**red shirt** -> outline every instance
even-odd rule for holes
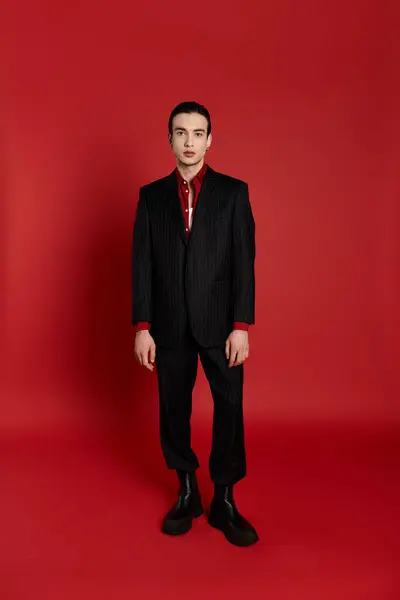
[[[201,187],[207,168],[206,162],[201,169],[192,180],[191,183],[193,191],[193,200],[191,209],[189,206],[189,184],[182,176],[176,167],[176,173],[178,181],[178,191],[185,223],[186,234],[189,236],[191,227],[192,215],[197,203]],[[233,329],[247,331],[249,327],[248,323],[234,322]],[[136,324],[136,330],[148,330],[151,325],[147,322],[140,322]]]
[[[191,226],[191,215],[196,206],[203,180],[208,166],[204,163],[201,169],[191,181],[193,192],[193,197],[192,208],[189,208],[189,183],[183,178],[178,169],[176,169],[176,173],[178,181],[179,196],[184,217],[186,233],[189,237]]]

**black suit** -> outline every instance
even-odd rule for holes
[[[133,322],[146,321],[151,323],[150,332],[156,343],[156,363],[160,395],[161,439],[165,457],[169,468],[192,470],[199,466],[190,445],[191,397],[197,370],[197,357],[199,353],[214,399],[213,447],[210,459],[211,477],[221,483],[234,483],[245,475],[242,404],[243,366],[228,368],[224,348],[235,321],[254,323],[255,286],[254,268],[255,252],[255,225],[249,200],[248,187],[246,182],[218,173],[208,166],[194,213],[190,236],[186,233],[175,172],[141,188],[134,227],[132,271],[133,293]]]

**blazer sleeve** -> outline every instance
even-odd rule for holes
[[[136,324],[140,322],[151,322],[152,318],[152,250],[148,208],[144,189],[140,188],[133,231],[132,256],[132,323]]]
[[[240,182],[235,202],[233,220],[233,238],[234,258],[233,281],[233,297],[234,313],[233,317],[235,322],[242,322],[254,325],[255,318],[255,222],[250,204],[248,186],[246,182]]]

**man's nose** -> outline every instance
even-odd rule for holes
[[[185,143],[185,147],[189,147],[193,146],[193,140],[191,136],[188,136],[186,139]]]

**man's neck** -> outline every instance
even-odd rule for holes
[[[177,161],[177,168],[183,178],[189,182],[193,179],[202,168],[204,163],[204,157],[201,162],[195,165],[189,166],[183,164],[179,161]]]

